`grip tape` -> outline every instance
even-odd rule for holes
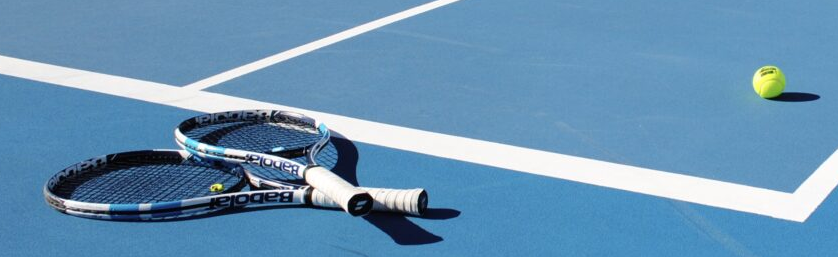
[[[314,166],[304,170],[303,176],[307,183],[316,189],[328,198],[333,200],[341,209],[354,216],[367,215],[373,207],[373,199],[371,195],[365,191],[354,186],[335,174],[328,170],[319,166]]]
[[[397,189],[367,188],[359,188],[369,193],[372,197],[374,202],[371,210],[382,212],[404,213],[416,216],[422,216],[427,208],[428,198],[426,191],[420,188],[414,189]],[[339,208],[339,205],[319,190],[316,189],[311,192],[311,204],[318,207],[335,208]]]

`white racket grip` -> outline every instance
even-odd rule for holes
[[[373,200],[370,194],[363,190],[354,186],[335,174],[328,170],[319,166],[314,166],[306,169],[302,175],[306,182],[313,187],[329,198],[335,201],[341,209],[354,216],[365,215],[369,213],[373,205]]]
[[[397,189],[369,188],[361,187],[361,189],[366,191],[373,197],[374,203],[372,209],[373,211],[386,212],[403,213],[418,216],[422,216],[427,208],[428,199],[426,191],[420,188],[414,189]],[[311,194],[311,203],[316,206],[321,207],[336,208],[340,208],[337,203],[315,188]]]

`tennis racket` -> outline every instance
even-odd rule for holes
[[[419,216],[423,215],[428,203],[428,197],[426,191],[420,188],[414,189],[387,189],[359,187],[373,196],[373,211],[392,212],[404,213]],[[243,170],[252,189],[305,189],[309,187],[303,178],[269,166],[246,163],[239,163]],[[314,159],[309,160],[309,156],[298,150],[291,149],[274,153],[301,164],[316,165],[331,170],[335,169],[340,159],[339,152],[330,139],[320,150]],[[182,149],[186,147],[178,143]]]
[[[44,187],[45,200],[50,206],[63,213],[88,218],[114,220],[154,220],[183,217],[240,207],[260,205],[303,205],[330,208],[341,208],[337,203],[318,190],[304,186],[284,189],[241,191],[247,184],[246,174],[240,165],[217,161],[200,161],[184,150],[146,150],[103,155],[70,166],[51,177]],[[406,196],[427,196],[422,189],[402,190],[370,188],[379,202],[386,203],[377,210],[420,215],[426,207],[426,200],[417,199],[414,206],[405,209],[403,203],[388,203]]]
[[[325,125],[307,116],[297,113],[272,110],[242,110],[205,114],[183,121],[175,130],[175,138],[178,143],[191,153],[202,158],[220,160],[231,162],[256,164],[275,168],[303,178],[306,183],[316,188],[339,204],[343,210],[354,216],[365,215],[372,209],[373,203],[372,195],[354,186],[328,170],[317,165],[307,165],[284,158],[283,155],[305,154],[310,164],[330,138],[330,131]]]

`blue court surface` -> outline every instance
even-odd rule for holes
[[[838,182],[838,85],[834,76],[838,58],[838,1],[545,1],[412,0],[404,1],[254,1],[243,2],[169,1],[35,1],[5,2],[0,11],[0,134],[3,181],[0,214],[0,250],[4,256],[214,256],[226,255],[441,256],[834,256],[838,251],[838,201],[831,196]],[[255,108],[296,110],[325,121],[333,130],[343,158],[353,164],[335,172],[363,186],[426,189],[430,197],[429,211],[422,217],[377,213],[358,218],[339,211],[292,207],[245,210],[198,218],[158,222],[113,222],[85,219],[62,214],[45,204],[42,188],[49,177],[73,163],[103,154],[144,149],[177,148],[172,135],[176,124],[200,113]],[[785,93],[776,99],[760,99],[750,84],[754,71],[765,64],[782,67],[788,81]]]

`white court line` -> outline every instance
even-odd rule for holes
[[[333,129],[351,140],[445,158],[607,187],[733,210],[763,215],[800,222],[804,222],[817,208],[838,184],[838,151],[828,158],[793,194],[772,190],[679,174],[607,162],[478,140],[407,128],[247,99],[122,77],[57,66],[8,57],[0,56],[0,74],[144,101],[202,112],[216,112],[228,110],[257,108],[294,110],[317,118],[327,123]]]
[[[185,86],[184,88],[195,90],[201,90],[233,79],[304,54],[330,45],[356,36],[413,16],[459,1],[460,0],[437,0],[364,24],[321,39],[262,59],[248,64],[210,77]]]

